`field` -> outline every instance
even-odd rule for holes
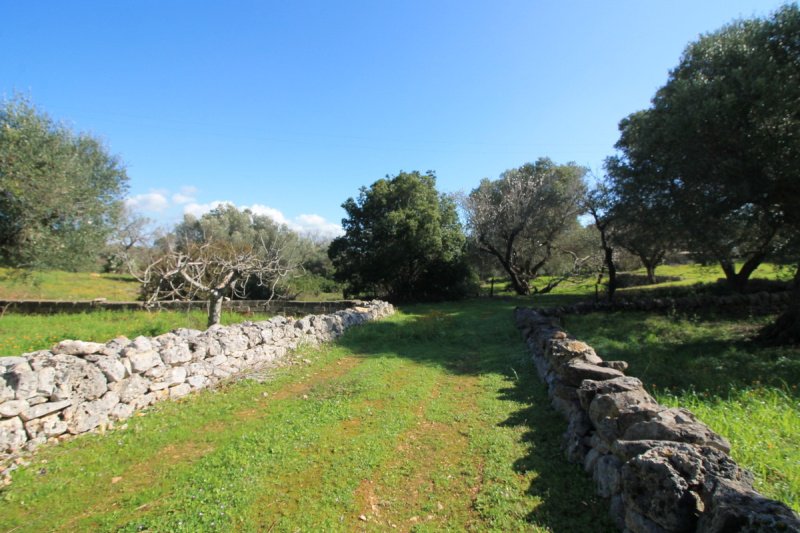
[[[311,363],[280,369],[266,384],[247,380],[158,406],[129,421],[127,428],[41,449],[0,494],[0,530],[203,531],[387,530],[610,531],[605,503],[594,497],[590,478],[564,460],[559,445],[565,422],[552,411],[511,321],[513,307],[520,305],[545,306],[569,303],[593,294],[593,284],[560,286],[553,294],[404,307],[394,317],[351,330],[337,343],[297,354]],[[756,474],[757,489],[800,510],[800,348],[762,348],[748,340],[756,330],[774,317],[735,316],[718,313],[690,314],[598,313],[565,318],[565,330],[594,346],[603,358],[630,361],[629,375],[639,376],[663,404],[686,406],[733,443],[733,457]],[[21,346],[20,339],[35,332],[101,341],[117,335],[155,334],[175,326],[201,327],[206,318],[183,313],[104,314],[46,317],[3,316],[0,320],[0,346]],[[685,266],[657,273],[691,278],[689,284],[715,281],[720,275],[706,268]],[[45,336],[26,345],[31,349],[46,347],[55,341]],[[783,273],[769,266],[762,275],[773,278]],[[242,318],[224,314],[226,322]]]
[[[0,529],[95,531],[207,531],[386,530],[395,527],[400,530],[610,531],[604,503],[593,496],[591,482],[578,467],[564,462],[559,446],[563,423],[551,409],[510,319],[513,303],[496,301],[463,304],[410,307],[388,319],[351,330],[336,344],[300,353],[313,363],[289,368],[264,384],[244,380],[218,392],[205,392],[178,403],[167,402],[132,420],[125,430],[83,437],[60,446],[41,450],[2,493]]]

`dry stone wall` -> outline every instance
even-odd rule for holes
[[[315,344],[337,338],[349,327],[393,313],[392,305],[382,301],[356,302],[358,306],[326,315],[312,315],[296,320],[280,316],[264,322],[247,322],[231,326],[214,326],[205,331],[180,329],[152,338],[140,336],[132,340],[122,337],[103,343],[66,340],[47,350],[28,353],[21,356],[0,358],[0,456],[31,448],[50,440],[83,433],[129,417],[137,410],[167,398],[180,398],[194,391],[212,386],[221,380],[280,359],[301,344]]]
[[[753,489],[751,474],[738,466],[729,456],[730,444],[685,409],[664,407],[646,392],[640,380],[623,374],[628,365],[622,361],[603,361],[588,344],[569,337],[561,328],[558,320],[532,309],[518,308],[515,312],[516,324],[522,332],[540,377],[547,385],[552,405],[569,420],[563,443],[568,459],[581,464],[595,481],[598,494],[609,499],[611,516],[621,530],[634,533],[763,531],[800,531],[800,518],[785,504],[765,498]]]

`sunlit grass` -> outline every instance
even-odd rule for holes
[[[109,301],[134,301],[138,299],[140,285],[133,277],[119,274],[108,274],[84,272],[40,271],[28,272],[0,267],[0,299],[55,300],[92,300],[103,297]]]
[[[566,329],[574,336],[592,345],[605,360],[621,359],[631,363],[627,374],[640,378],[657,399],[667,405],[687,407],[733,444],[732,456],[742,465],[754,472],[758,489],[766,495],[784,501],[800,512],[800,391],[796,388],[800,380],[800,347],[765,348],[749,340],[759,328],[775,317],[735,317],[713,314],[667,314],[625,313],[575,315],[564,318]]]
[[[9,313],[0,318],[0,356],[18,355],[37,350],[48,349],[61,340],[68,339],[76,339],[95,342],[105,342],[119,336],[131,338],[141,335],[156,336],[176,328],[187,328],[205,330],[207,323],[207,312],[197,310],[188,312],[166,311],[98,311],[76,314],[36,315],[22,315]],[[222,324],[238,323],[247,320],[260,320],[268,318],[268,314],[246,315],[228,312],[222,312]]]

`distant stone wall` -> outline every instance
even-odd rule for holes
[[[800,517],[784,504],[764,497],[753,490],[751,474],[737,466],[729,456],[730,444],[685,409],[664,407],[645,391],[640,380],[623,374],[628,365],[622,361],[603,361],[590,346],[568,336],[561,328],[558,320],[532,309],[518,308],[515,312],[516,326],[521,330],[540,376],[547,385],[552,406],[569,420],[563,443],[569,460],[583,465],[586,472],[593,476],[599,495],[610,499],[610,514],[620,529],[634,533],[761,531],[800,531]]]
[[[167,301],[149,305],[139,301],[129,302],[112,302],[103,300],[85,301],[37,300],[0,300],[0,310],[7,313],[36,314],[79,313],[100,310],[120,310],[157,309],[186,311],[191,310],[207,310],[208,301]],[[358,302],[353,300],[344,300],[320,302],[288,301],[282,300],[230,300],[223,303],[223,310],[247,313],[266,313],[303,316],[309,314],[324,314],[353,307]]]
[[[583,314],[595,312],[634,311],[660,312],[677,311],[686,312],[718,308],[746,310],[756,314],[780,313],[790,302],[792,296],[790,291],[783,292],[762,292],[751,294],[739,294],[719,296],[707,294],[672,298],[668,297],[658,298],[627,298],[619,293],[617,297],[613,302],[603,301],[594,302],[588,301],[566,306],[559,306],[541,310],[542,313],[551,316],[558,316],[572,314]]]
[[[151,338],[141,336],[132,340],[122,337],[104,343],[64,340],[51,349],[0,359],[0,456],[36,446],[49,440],[84,433],[112,422],[128,418],[137,410],[164,399],[182,397],[193,391],[212,386],[221,380],[279,359],[302,343],[315,344],[339,337],[348,327],[391,314],[394,310],[391,304],[377,300],[370,302],[355,302],[355,307],[325,315],[310,315],[298,320],[280,316],[264,322],[247,322],[231,326],[214,326],[205,331],[180,329]]]

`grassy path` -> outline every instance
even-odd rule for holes
[[[576,467],[565,463],[559,445],[564,422],[550,409],[542,386],[536,381],[512,322],[510,303],[487,302],[408,308],[390,319],[353,329],[336,344],[300,353],[313,363],[289,367],[264,384],[246,380],[175,403],[168,402],[129,422],[128,429],[80,438],[64,445],[41,450],[29,465],[15,473],[13,484],[0,493],[0,531],[387,531],[490,531],[601,531],[609,528],[605,504],[592,496],[591,481]]]

